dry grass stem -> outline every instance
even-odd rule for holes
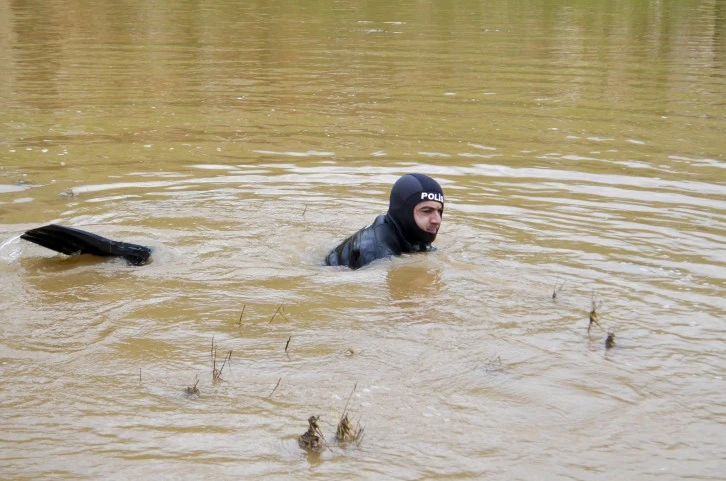
[[[597,311],[598,305],[593,295],[592,301],[591,299],[592,308],[589,315],[589,322],[587,332],[589,334],[593,324],[597,325],[600,329],[604,331],[602,327],[599,322],[599,316]]]
[[[275,386],[271,392],[268,397],[272,397],[272,396],[276,390],[279,386],[281,382],[281,378],[279,378],[276,385]]]
[[[278,314],[284,319],[289,322],[289,319],[285,316],[284,311],[284,302],[279,305],[274,313],[268,322],[268,324],[270,324]]]
[[[347,408],[351,399],[353,394],[357,388],[357,382],[356,382],[348,398],[345,406],[343,411],[344,415],[347,411]]]
[[[287,353],[288,349],[291,339],[292,335],[291,337],[290,335],[287,341],[285,346],[284,351],[285,352]]]
[[[221,375],[224,368],[229,362],[231,366],[231,356],[233,351],[229,350],[220,368],[217,370],[217,347],[214,343],[214,338],[212,338],[211,355],[213,368],[212,372],[213,376],[213,381],[221,381],[222,379]]]

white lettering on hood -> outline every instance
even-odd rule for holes
[[[442,205],[444,202],[444,198],[443,194],[439,193],[432,193],[422,192],[421,195],[421,201],[425,201],[424,200],[440,202]]]

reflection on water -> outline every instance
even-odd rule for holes
[[[399,304],[397,301],[409,301],[415,305],[422,299],[433,298],[433,303],[435,303],[440,292],[445,288],[445,284],[442,279],[442,272],[439,266],[433,267],[423,259],[416,259],[418,264],[409,265],[408,258],[404,265],[391,269],[387,270],[386,280],[391,300],[398,305],[406,305],[406,303]]]
[[[289,479],[290,473],[349,479],[534,479],[718,479],[724,470],[723,431],[726,198],[724,187],[724,4],[715,0],[672,2],[409,2],[330,5],[286,0],[245,5],[220,0],[202,4],[142,3],[0,2],[0,267],[0,371],[3,377],[1,463],[4,478],[94,479],[231,477]],[[440,180],[448,199],[436,252],[381,261],[355,272],[320,265],[328,250],[386,210],[389,188],[401,173],[422,171]],[[155,247],[153,263],[136,269],[121,261],[58,255],[17,238],[25,229],[52,222],[80,227],[111,238]],[[314,459],[296,445],[310,415],[321,415],[323,432],[330,436],[356,382],[347,410],[366,427],[360,447],[332,446]],[[220,384],[212,381],[211,343],[234,354]],[[586,332],[594,298],[603,328]],[[616,347],[605,349],[606,331],[616,332]],[[184,390],[198,381],[199,397],[187,398]]]

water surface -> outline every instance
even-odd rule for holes
[[[210,479],[537,479],[719,480],[726,470],[724,357],[726,272],[725,7],[720,1],[542,1],[264,2],[38,2],[0,1],[0,374],[0,471],[3,479]],[[379,262],[356,272],[320,266],[330,248],[386,210],[389,187],[398,176],[415,170],[439,179],[448,197],[436,253]],[[53,222],[156,248],[152,264],[137,269],[115,260],[61,256],[18,239],[24,230]],[[320,415],[329,446],[321,455],[308,455],[296,445],[310,415]],[[347,398],[351,418],[366,428],[360,445],[337,446],[332,435]],[[232,361],[217,384],[212,380],[212,344],[220,357],[232,350]],[[604,329],[586,329],[594,304]],[[606,332],[615,333],[616,347],[605,349]],[[184,395],[198,380],[199,397]]]

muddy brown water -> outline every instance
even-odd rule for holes
[[[263,479],[716,480],[726,473],[725,347],[726,275],[726,4],[716,0],[691,1],[379,2],[27,2],[0,0],[0,478],[5,479]],[[398,176],[414,170],[440,179],[448,199],[435,254],[393,259],[355,272],[320,266],[323,256],[342,239],[386,210],[388,188]],[[137,269],[116,261],[58,255],[17,238],[26,229],[53,222],[155,247],[153,263]],[[366,429],[359,446],[335,446],[335,424],[357,382],[347,412]],[[331,445],[319,455],[307,455],[296,443],[313,414]],[[212,381],[211,342],[221,355],[234,351],[219,383]],[[606,332],[588,326],[593,299],[603,328],[615,334],[615,347],[605,349]],[[199,396],[185,395],[198,380]]]

